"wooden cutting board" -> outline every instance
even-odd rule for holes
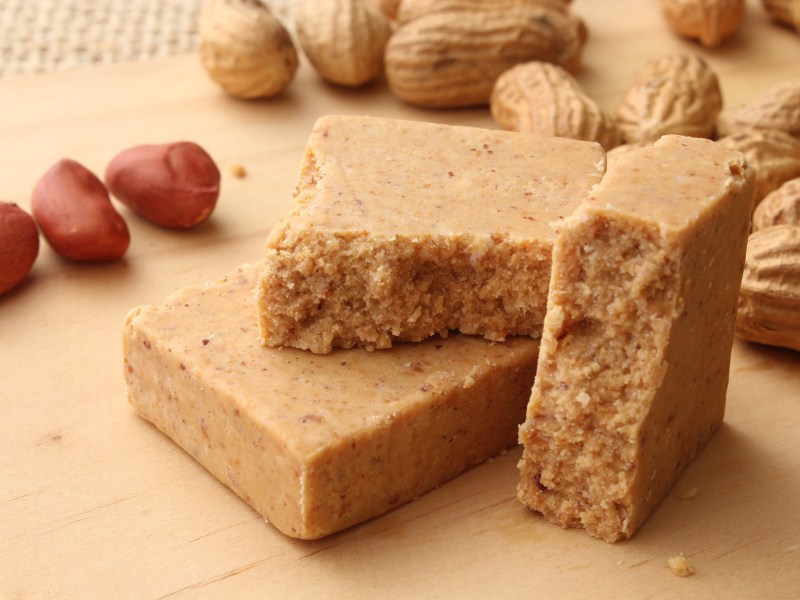
[[[0,82],[0,198],[27,206],[34,181],[57,159],[70,156],[101,174],[112,154],[132,144],[190,139],[203,144],[223,167],[223,194],[212,220],[192,231],[176,232],[155,228],[123,209],[134,239],[125,261],[104,265],[79,265],[60,260],[46,245],[26,283],[0,301],[0,598],[60,597],[461,598],[799,598],[800,586],[800,353],[735,343],[726,423],[633,540],[611,546],[575,530],[564,531],[527,511],[515,500],[517,450],[500,457],[384,516],[318,542],[300,542],[281,535],[164,436],[136,416],[126,402],[121,367],[120,327],[127,310],[134,305],[159,302],[176,287],[212,279],[260,255],[267,232],[288,204],[307,135],[316,117],[328,113],[357,113],[493,127],[487,110],[422,111],[393,99],[383,83],[356,91],[324,85],[305,63],[289,92],[272,101],[240,102],[227,97],[208,81],[193,56]],[[719,48],[707,51],[672,36],[660,18],[656,2],[574,0],[574,11],[585,18],[591,32],[580,81],[607,108],[612,110],[636,68],[646,59],[680,49],[705,55],[720,75],[726,104],[748,101],[765,86],[800,74],[800,35],[771,24],[755,1],[740,31]],[[678,578],[666,566],[667,558],[683,552],[698,570],[692,578]],[[248,177],[236,180],[226,168],[234,161],[245,165]],[[696,487],[693,498],[680,498]]]

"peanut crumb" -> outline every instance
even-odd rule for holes
[[[247,173],[245,168],[242,164],[238,163],[229,163],[229,169],[232,175],[237,178],[244,178]]]
[[[674,574],[680,577],[687,577],[694,574],[695,570],[691,563],[684,557],[683,552],[677,556],[669,557],[667,562],[668,566],[673,573]]]
[[[688,489],[686,489],[680,492],[677,497],[681,500],[687,500],[692,498],[696,496],[698,491],[697,485]]]
[[[473,366],[469,373],[465,377],[463,384],[463,388],[469,388],[473,386],[476,382],[476,378],[479,374],[479,369],[477,366]]]

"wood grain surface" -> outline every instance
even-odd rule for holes
[[[326,86],[305,63],[290,91],[276,100],[246,103],[230,99],[209,82],[194,56],[0,81],[0,198],[27,207],[34,182],[56,160],[69,156],[101,174],[113,154],[133,144],[190,139],[206,147],[223,168],[223,192],[213,219],[192,231],[176,232],[153,227],[122,208],[132,233],[132,246],[123,262],[86,266],[60,260],[44,243],[33,272],[22,285],[0,301],[0,598],[320,598],[799,598],[800,589],[800,353],[735,343],[725,425],[634,539],[611,546],[576,530],[562,530],[529,512],[515,500],[518,450],[497,458],[382,517],[317,542],[300,542],[281,535],[168,439],[137,416],[126,402],[121,363],[120,324],[130,306],[159,302],[175,288],[208,280],[259,257],[269,228],[287,207],[307,135],[316,117],[330,113],[368,114],[493,127],[487,109],[433,112],[413,109],[391,96],[382,82],[360,91]],[[605,108],[613,109],[634,71],[648,58],[676,50],[698,51],[717,69],[728,106],[747,101],[767,85],[800,74],[800,35],[772,24],[754,1],[739,33],[712,51],[672,36],[661,19],[656,2],[636,0],[574,1],[574,11],[585,18],[591,32],[580,80]],[[665,566],[668,557],[683,553],[697,569],[694,577],[678,578]],[[226,168],[234,161],[246,166],[247,178],[235,179]]]

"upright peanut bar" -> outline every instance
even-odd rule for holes
[[[363,117],[332,116],[319,119],[309,139],[292,210],[269,236],[258,300],[261,336],[268,346],[286,345],[325,353],[336,347],[388,348],[394,340],[418,341],[450,328],[500,341],[510,335],[539,335],[544,316],[553,234],[549,224],[570,214],[605,171],[605,157],[599,144],[474,128]]]
[[[695,457],[723,421],[738,288],[741,280],[752,200],[754,172],[741,154],[707,140],[666,135],[652,147],[634,150],[614,163],[598,188],[561,227],[554,246],[552,274],[538,372],[519,439],[524,445],[518,494],[521,501],[560,526],[585,527],[590,534],[611,541],[630,537],[666,494],[686,466]]]

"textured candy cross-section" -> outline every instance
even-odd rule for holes
[[[585,527],[589,533],[611,542],[632,536],[721,424],[724,412],[737,297],[742,274],[755,174],[741,154],[706,140],[668,135],[651,147],[633,151],[614,164],[599,187],[561,227],[554,246],[553,267],[537,377],[519,439],[524,446],[518,495],[523,503],[564,527]]]
[[[270,234],[259,291],[260,331],[267,346],[286,345],[326,354],[336,347],[388,348],[394,340],[417,341],[450,329],[499,341],[510,335],[539,335],[544,317],[553,235],[550,224],[569,215],[600,179],[605,169],[605,156],[599,144],[510,132],[376,118],[331,116],[319,119],[309,139],[292,209]]]

